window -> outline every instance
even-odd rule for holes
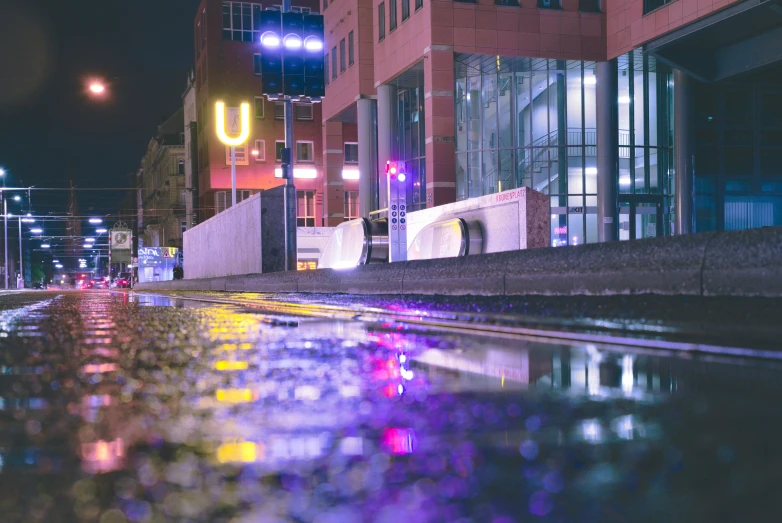
[[[350,67],[354,64],[354,32],[350,30],[348,37],[348,63]]]
[[[422,8],[423,6],[423,0],[415,0],[415,7],[416,11]]]
[[[345,142],[344,147],[344,164],[358,164],[358,143]]]
[[[254,54],[253,57],[253,71],[255,75],[261,75],[262,71],[261,54]]]
[[[247,144],[245,143],[244,145],[235,147],[236,165],[249,165],[248,157]],[[226,146],[226,165],[231,165],[231,147]]]
[[[223,40],[229,40],[247,42],[252,42],[260,39],[260,27],[261,5],[244,2],[237,2],[223,1]]]
[[[282,151],[285,147],[285,142],[283,141],[279,141],[279,140],[275,142],[276,152],[276,161],[281,163],[282,159]]]
[[[644,0],[643,10],[643,14],[645,15],[673,1],[674,0]]]
[[[297,191],[297,226],[302,227],[315,227],[315,191]]]
[[[263,97],[254,97],[255,107],[255,119],[264,119],[264,101]]]
[[[520,4],[519,0],[496,0],[494,1],[495,5],[506,6],[520,6]]]
[[[181,233],[182,235],[186,232],[188,228],[187,225],[187,221],[181,221],[180,225],[181,229]]]
[[[332,79],[336,79],[338,74],[337,67],[337,50],[336,45],[332,50]]]
[[[339,46],[340,66],[340,72],[345,72],[346,68],[346,43],[344,37],[340,42]]]
[[[284,102],[275,102],[275,119],[280,120],[284,120]]]
[[[177,202],[179,206],[184,206],[186,201],[186,190],[183,189],[179,191],[179,197]]]
[[[537,0],[537,7],[543,9],[561,9],[560,0]]]
[[[329,55],[330,54],[326,53],[324,60],[325,85],[329,85],[329,74],[330,70]]]
[[[402,21],[404,21],[408,19],[410,15],[410,10],[409,12],[410,6],[410,0],[402,0]]]
[[[389,5],[390,9],[390,15],[389,32],[394,31],[397,27],[397,0],[391,0]]]
[[[353,220],[354,219],[360,218],[359,209],[359,191],[345,191],[344,196],[344,217],[345,221]]]
[[[579,11],[584,12],[590,12],[597,13],[601,12],[600,5],[600,0],[579,0]]]
[[[306,15],[310,14],[312,10],[308,7],[292,6],[291,9],[292,12],[300,13]]]
[[[217,191],[215,194],[215,210],[217,214],[231,207],[232,193],[229,189],[229,191]],[[237,195],[236,199],[238,204],[251,196],[251,190],[237,190]]]
[[[296,141],[296,161],[304,163],[310,163],[314,162],[314,143],[307,141]]]
[[[258,152],[258,154],[254,156],[256,162],[265,162],[265,140],[255,140],[255,148]]]
[[[323,0],[323,6],[322,8],[324,12],[327,9],[328,5],[328,0]]]
[[[177,174],[180,175],[184,175],[185,173],[185,165],[184,160],[180,159],[179,161],[178,159],[177,170]]]
[[[379,41],[382,41],[385,37],[385,7],[384,2],[381,2],[378,7],[378,19],[379,37]]]
[[[313,120],[313,104],[295,104],[294,106],[297,120]]]

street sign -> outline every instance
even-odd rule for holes
[[[112,251],[127,250],[132,250],[132,232],[129,230],[112,230],[110,233],[110,247]]]

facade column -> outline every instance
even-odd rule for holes
[[[330,227],[336,227],[344,221],[344,182],[342,176],[342,171],[344,163],[343,123],[326,121],[323,126],[323,142],[324,150],[323,154],[324,172],[323,203],[323,226]]]
[[[619,162],[618,137],[618,68],[616,59],[606,62],[597,62],[596,67],[596,78],[597,82],[596,97],[597,178],[598,228],[598,241],[603,242],[618,240],[618,214],[617,195]]]
[[[424,96],[426,168],[426,207],[432,207],[454,202],[456,198],[455,167],[455,117],[454,94],[455,87],[453,47],[444,45],[434,45],[425,51],[424,68]]]
[[[677,69],[674,73],[674,148],[676,225],[675,223],[676,234],[688,234],[696,231],[693,222],[694,179],[693,142],[694,133],[693,120],[693,101],[692,80],[684,72]]]
[[[378,186],[378,209],[384,209],[388,207],[388,190],[385,169],[386,161],[395,161],[396,143],[397,117],[396,109],[397,105],[397,87],[390,85],[379,85],[377,89],[377,128]]]
[[[358,142],[359,182],[359,206],[360,216],[366,218],[370,217],[369,213],[378,209],[378,145],[377,104],[376,100],[361,97],[357,102],[357,126]]]

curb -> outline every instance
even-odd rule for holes
[[[557,296],[635,294],[764,297],[782,297],[782,227],[770,227],[745,231],[713,232],[689,235],[566,247],[523,250],[464,257],[386,264],[371,264],[344,271],[325,269],[292,273],[257,274],[138,284],[136,290],[171,290],[332,293],[363,294],[471,295],[493,296],[510,295],[548,295]]]

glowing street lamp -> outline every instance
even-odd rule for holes
[[[41,228],[34,228],[30,230],[31,233],[36,234],[41,234],[43,233],[43,229]]]
[[[100,228],[96,229],[96,231],[98,234],[102,234],[107,232],[107,229],[103,228]]]
[[[98,218],[90,218],[89,221],[90,224],[100,224],[102,223],[102,219]]]
[[[101,95],[105,92],[106,88],[104,84],[98,81],[94,81],[89,85],[89,89],[92,94],[97,95]]]
[[[17,195],[13,197],[14,201],[18,202],[21,201],[21,197],[18,195]]]
[[[85,242],[90,243],[95,242],[95,238],[87,237],[89,238],[85,238]]]
[[[44,243],[45,244],[41,244],[41,248],[45,249],[49,249],[50,248],[50,244]]]

